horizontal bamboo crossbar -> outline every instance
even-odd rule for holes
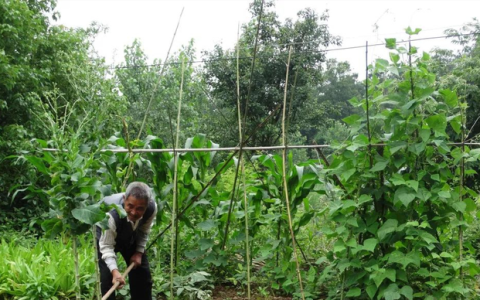
[[[299,145],[277,146],[269,146],[247,147],[235,147],[213,148],[193,148],[171,149],[173,148],[165,149],[132,149],[131,152],[136,153],[150,153],[173,152],[208,152],[231,151],[238,151],[243,150],[247,151],[266,150],[272,150],[295,149],[310,149],[327,148],[331,148],[331,145],[323,144],[325,145]],[[448,146],[480,146],[480,143],[447,143]],[[127,153],[130,150],[122,148],[120,149],[104,149],[100,152]],[[41,150],[48,152],[56,152],[60,150],[53,148],[44,148]],[[369,146],[376,147],[383,147],[387,144],[372,144]],[[366,147],[370,145],[367,144],[362,146]]]

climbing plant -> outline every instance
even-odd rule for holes
[[[351,138],[337,149],[330,166],[324,172],[331,179],[337,178],[344,184],[330,193],[331,203],[324,213],[335,226],[325,226],[324,231],[328,236],[337,239],[329,255],[331,263],[323,272],[322,280],[338,276],[338,281],[330,290],[328,299],[344,299],[348,298],[365,299],[458,299],[471,297],[474,275],[480,271],[474,260],[469,257],[469,249],[462,239],[462,232],[472,218],[468,216],[475,208],[476,192],[465,187],[461,178],[473,173],[468,168],[468,162],[478,159],[480,150],[449,144],[451,138],[447,132],[461,136],[464,131],[466,105],[456,97],[455,91],[435,89],[435,75],[427,70],[430,59],[427,53],[419,54],[416,48],[399,46],[394,39],[386,39],[386,45],[391,50],[390,61],[379,59],[370,67],[371,75],[368,79],[368,94],[364,100],[352,99],[351,104],[364,109],[365,115],[353,115],[343,120],[350,125]],[[407,33],[411,35],[419,33],[408,28]]]

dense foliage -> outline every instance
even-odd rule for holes
[[[480,54],[478,43],[479,24],[475,19],[459,32],[446,31],[463,49],[458,53],[438,48],[429,55],[388,38],[385,45],[391,50],[389,60],[378,59],[369,67],[370,77],[363,83],[350,70],[349,63],[329,59],[323,49],[342,41],[329,33],[327,12],[320,15],[308,8],[299,12],[296,20],[279,21],[272,1],[251,3],[252,20],[243,26],[238,40],[239,109],[237,105],[237,52],[218,46],[203,52],[207,63],[196,69],[193,41],[164,61],[157,60],[150,66],[138,40],[125,48],[125,62],[113,71],[93,52],[92,43],[103,27],[95,25],[85,29],[73,29],[51,24],[58,17],[54,1],[0,0],[0,159],[0,219],[2,238],[0,246],[0,297],[7,299],[93,299],[97,291],[91,225],[105,226],[105,212],[112,208],[98,203],[103,196],[123,191],[127,183],[135,179],[151,184],[159,207],[149,252],[156,296],[183,299],[211,299],[214,286],[227,286],[246,296],[250,283],[258,296],[280,295],[303,299],[476,299],[480,230],[477,213],[479,149],[461,143],[478,140]],[[244,154],[245,181],[238,174],[242,162],[238,151],[218,153],[215,148],[239,145],[238,110],[248,145],[272,146],[281,144],[282,107],[284,96],[287,100],[287,143],[332,144],[331,148],[289,152],[285,160],[276,152],[260,151]],[[183,98],[181,105],[179,147],[193,151],[133,153],[134,149],[172,149],[175,145],[175,127],[180,93]],[[128,294],[128,288],[120,291],[120,298]],[[407,28],[409,36],[420,33]],[[290,48],[291,62],[286,76]]]

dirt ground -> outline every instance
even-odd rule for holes
[[[233,286],[225,285],[227,286],[219,285],[214,288],[212,295],[212,300],[248,300],[246,289],[237,288]],[[263,295],[256,289],[252,287],[252,295],[251,300],[292,300],[292,297],[273,295],[271,291],[267,291],[268,295]],[[158,296],[156,300],[168,300],[167,296]]]
[[[234,287],[228,286],[218,286],[214,288],[212,300],[243,300],[248,298],[246,294],[246,290],[238,289]],[[291,297],[275,296],[270,295],[266,296],[261,295],[257,291],[253,292],[252,290],[252,299],[257,300],[291,300]]]

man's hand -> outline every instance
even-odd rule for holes
[[[113,276],[112,283],[112,284],[116,284],[114,283],[119,282],[119,285],[117,289],[122,289],[125,284],[125,280],[122,276],[118,269],[114,269],[112,272],[112,278]]]
[[[142,259],[142,255],[144,254],[140,252],[136,252],[131,256],[130,263],[134,263],[134,268],[136,268],[141,265]]]

